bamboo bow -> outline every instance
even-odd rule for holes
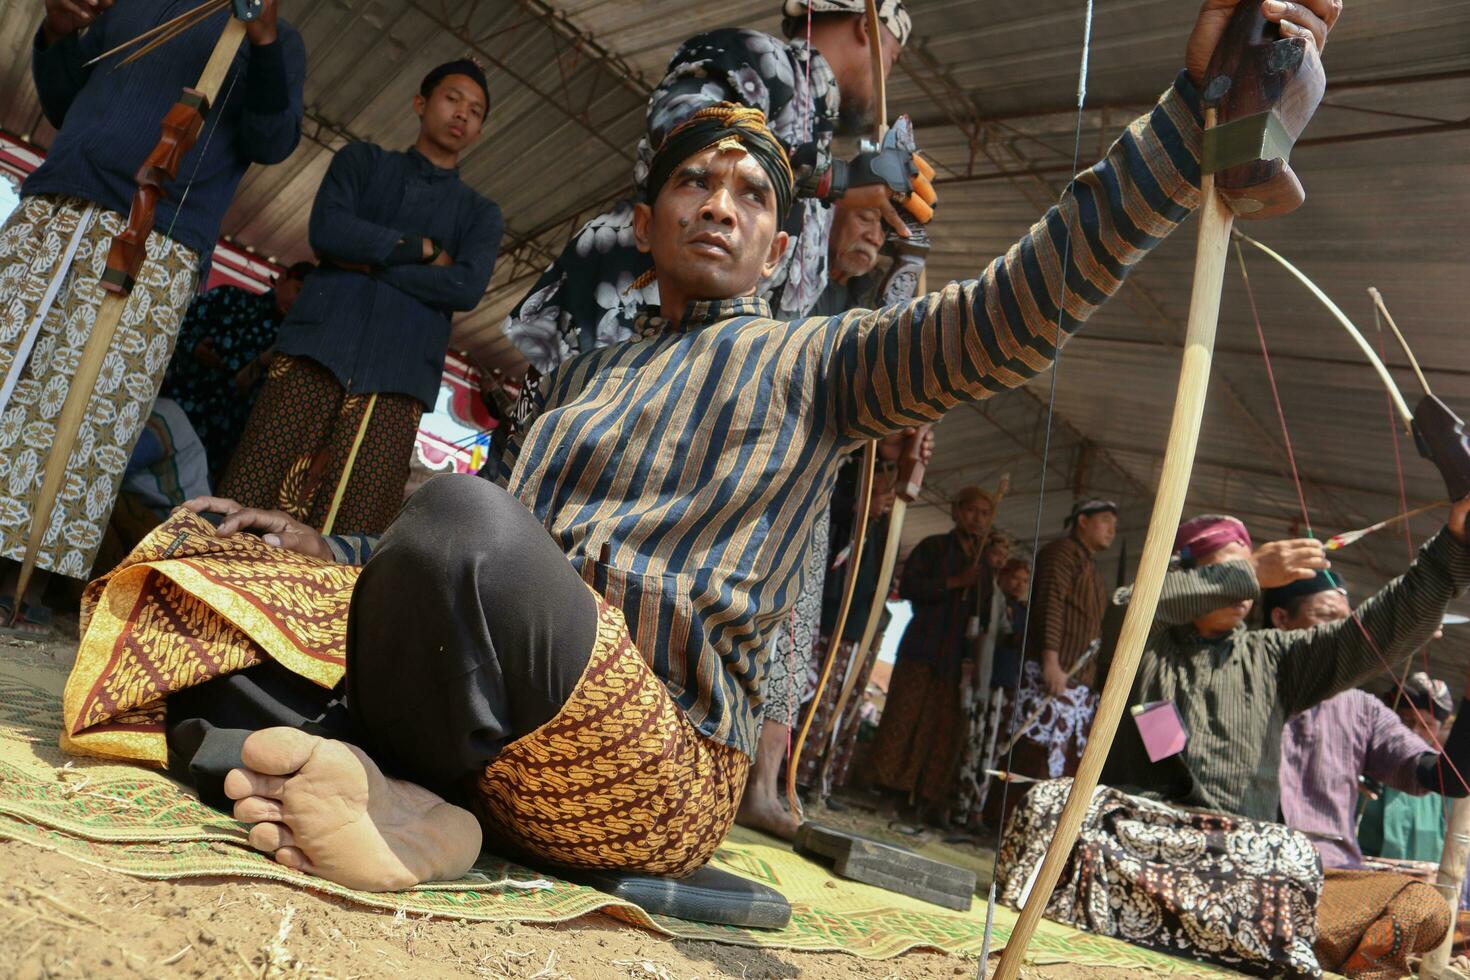
[[[1207,71],[1206,97],[1215,103],[1206,109],[1197,251],[1190,308],[1178,388],[1157,495],[1131,597],[1085,751],[1042,864],[995,973],[996,980],[1016,980],[1029,942],[1068,861],[1132,690],[1135,676],[1151,629],[1186,497],[1201,425],[1216,332],[1223,279],[1234,216],[1268,217],[1294,210],[1305,197],[1285,158],[1321,98],[1326,82],[1314,44],[1304,39],[1284,37],[1263,18],[1258,3],[1238,3]]]
[[[163,185],[177,177],[180,164],[202,131],[205,117],[217,96],[245,36],[245,21],[233,16],[226,22],[196,86],[186,89],[162,120],[162,138],[138,171],[138,186],[132,202],[127,227],[112,240],[101,286],[104,294],[62,407],[46,462],[41,486],[34,503],[29,536],[15,597],[15,616],[19,616],[23,598],[49,530],[51,519],[101,367],[128,303],[137,278],[147,257],[147,240],[154,229],[157,203],[164,196]]]

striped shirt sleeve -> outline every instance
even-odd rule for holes
[[[1278,695],[1287,714],[1295,713],[1365,681],[1379,670],[1400,667],[1411,654],[1429,640],[1439,626],[1448,603],[1470,587],[1470,551],[1445,529],[1425,544],[1408,570],[1359,606],[1353,618],[1303,631],[1270,631],[1280,659]]]
[[[937,419],[961,401],[975,401],[1023,384],[1052,365],[1059,346],[1119,288],[1128,271],[1199,205],[1201,121],[1198,93],[1183,73],[1152,111],[1136,120],[1113,145],[1103,160],[1071,181],[1060,201],[1002,256],[993,260],[977,279],[951,283],[942,290],[880,311],[858,311],[832,319],[828,333],[827,391],[830,425],[846,438],[875,438],[899,428]]]

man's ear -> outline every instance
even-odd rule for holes
[[[639,202],[634,205],[633,214],[633,228],[635,244],[639,251],[645,253],[651,253],[651,244],[653,217],[652,207],[648,203]]]
[[[1286,624],[1289,618],[1285,609],[1281,607],[1276,607],[1271,610],[1270,617],[1272,626],[1277,629],[1287,629]]]
[[[412,107],[414,112],[421,120],[424,117],[427,104],[427,99],[421,95],[415,95],[412,99]]]
[[[854,14],[851,18],[852,28],[855,42],[865,53],[863,57],[867,58],[866,49],[869,42],[867,18],[862,14]]]
[[[762,269],[762,278],[766,278],[774,273],[789,244],[790,238],[789,234],[784,231],[778,231],[773,238],[771,247]]]

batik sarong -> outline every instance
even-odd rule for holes
[[[27,197],[0,228],[0,516],[0,556],[17,561],[24,557],[45,465],[53,452],[58,419],[104,294],[100,284],[111,240],[126,224],[120,215],[78,199],[43,195]],[[38,560],[39,568],[82,579],[91,572],[126,466],[156,396],[175,343],[181,318],[196,291],[198,255],[156,231],[147,240],[147,258],[113,337],[71,453]]]
[[[1324,880],[1315,849],[1305,836],[1286,827],[1220,814],[1185,811],[1100,786],[1093,796],[1074,849],[1046,909],[1046,916],[1077,928],[1184,958],[1213,963],[1254,975],[1317,978],[1322,973],[1312,947],[1317,938],[1317,904]],[[999,899],[1017,909],[1024,903],[1055,829],[1072,780],[1063,779],[1035,784],[1012,815],[997,858],[996,877]]]
[[[862,714],[868,684],[878,657],[880,642],[876,639],[864,657],[854,663],[855,642],[843,643],[837,654],[837,665],[820,701],[807,701],[803,710],[814,712],[810,736],[797,763],[797,781],[799,785],[816,789],[825,798],[835,788],[846,784],[863,721]],[[843,668],[854,671],[857,676],[841,717],[833,730],[833,716],[844,682]],[[823,637],[813,651],[808,676],[819,673],[829,640]],[[827,739],[821,738],[822,733],[832,733]]]
[[[946,669],[917,659],[909,660],[900,655],[893,673],[871,758],[874,783],[882,787],[912,794],[933,806],[951,805],[966,723],[961,701],[959,664]]]
[[[219,539],[204,519],[180,510],[147,537],[120,567],[88,586],[84,598],[81,648],[64,694],[61,745],[70,752],[163,765],[166,761],[165,721],[168,695],[269,659],[328,690],[345,676],[347,613],[360,567],[326,563],[267,546],[251,534]],[[553,863],[584,867],[613,867],[670,875],[690,873],[707,861],[732,825],[749,766],[746,755],[699,735],[633,644],[620,611],[597,598],[598,634],[586,669],[571,697],[551,721],[510,744],[487,766],[472,804],[490,839]]]
[[[1001,687],[992,687],[982,692],[973,684],[965,689],[963,705],[968,721],[967,737],[957,780],[956,809],[952,817],[957,823],[974,826],[980,820],[991,790],[991,778],[987,771],[992,768],[998,747],[1000,726],[1009,700],[1010,691]]]
[[[394,519],[403,502],[418,425],[425,408],[417,399],[399,393],[348,394],[332,372],[309,358],[277,356],[255,404],[238,447],[219,486],[219,494],[247,506],[281,510],[320,530],[336,507],[331,532],[381,534]]]

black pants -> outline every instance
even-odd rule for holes
[[[247,735],[265,727],[288,726],[353,743],[366,750],[386,773],[413,781],[463,806],[484,766],[508,743],[553,719],[581,679],[596,638],[597,607],[580,577],[532,514],[500,488],[476,477],[451,475],[433,479],[410,498],[359,577],[349,608],[346,678],[329,692],[270,661],[169,696],[167,704],[167,734],[172,774],[195,787],[206,804],[230,810],[222,785],[228,770],[241,766],[240,751]]]

